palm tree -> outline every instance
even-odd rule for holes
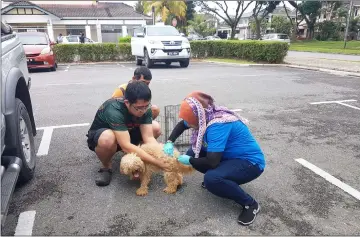
[[[152,8],[154,5],[155,11],[155,16],[161,16],[163,22],[165,22],[170,14],[172,14],[181,19],[184,19],[186,16],[187,5],[186,5],[185,1],[176,1],[166,0],[162,0],[160,1],[144,1],[144,13],[151,13]]]

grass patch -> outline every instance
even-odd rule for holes
[[[346,49],[343,49],[344,45],[344,41],[297,41],[292,43],[291,44],[289,50],[298,51],[316,52],[325,53],[334,53],[341,54],[356,55],[360,55],[360,41],[351,41],[347,42]]]
[[[254,62],[245,60],[237,59],[220,58],[207,58],[204,60],[209,61],[220,62],[229,63],[246,64],[257,64]]]

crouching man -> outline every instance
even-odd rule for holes
[[[138,147],[139,143],[157,143],[153,134],[151,100],[151,91],[146,83],[139,81],[134,81],[129,83],[125,91],[125,97],[113,98],[106,101],[101,105],[96,114],[93,122],[87,134],[87,141],[89,149],[95,152],[102,164],[95,181],[97,186],[106,186],[110,183],[112,175],[112,158],[116,152],[121,151],[128,153],[134,152],[144,161],[152,164],[166,171],[170,171],[170,166],[166,163],[153,157]]]
[[[132,79],[127,83],[122,84],[117,87],[114,91],[112,95],[112,99],[113,98],[123,97],[125,93],[128,83],[131,83],[133,81],[142,81],[148,85],[149,86],[152,79],[152,74],[150,70],[146,67],[142,66],[135,68],[134,73]],[[152,125],[153,125],[154,137],[157,138],[161,135],[161,131],[159,123],[155,120],[158,116],[160,113],[160,109],[159,107],[155,105],[151,105],[152,115],[152,120],[153,118]]]

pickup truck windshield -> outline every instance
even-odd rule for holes
[[[46,37],[39,35],[34,35],[18,34],[19,38],[23,45],[48,45],[48,43]]]
[[[149,27],[147,30],[147,35],[150,36],[178,36],[181,34],[175,29],[177,28],[167,27]]]

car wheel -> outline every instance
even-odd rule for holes
[[[136,64],[137,66],[141,66],[142,64],[142,60],[137,58],[136,56]]]
[[[145,60],[145,65],[147,68],[151,68],[153,65],[153,63],[151,59],[149,57],[148,52],[145,48],[144,52]]]
[[[31,122],[29,115],[25,106],[20,99],[16,98],[15,105],[16,103],[15,111],[16,115],[16,119],[17,141],[16,156],[22,160],[22,165],[19,177],[19,182],[23,183],[27,182],[33,178],[36,164],[36,157],[35,150],[34,139]]]
[[[52,71],[56,71],[57,69],[57,65],[55,63],[54,67],[51,67],[50,70]]]
[[[179,62],[181,67],[185,68],[188,67],[190,60],[191,59],[186,59],[184,60]]]

